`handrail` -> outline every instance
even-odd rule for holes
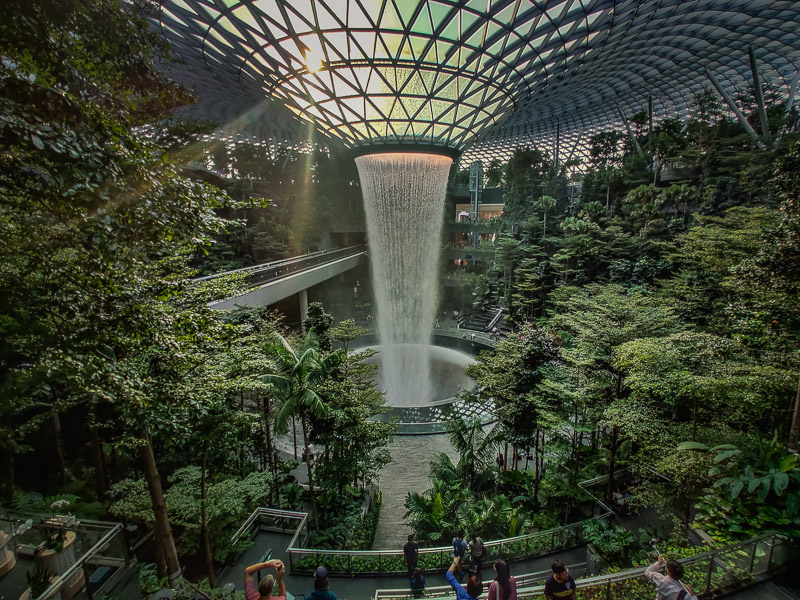
[[[772,549],[775,545],[775,541],[786,542],[775,532],[768,532],[741,542],[677,560],[685,566],[683,580],[692,585],[695,594],[708,594],[713,590],[719,590],[746,582],[752,582],[756,576],[768,573],[772,564]],[[620,572],[581,579],[576,582],[576,589],[586,592],[591,588],[605,588],[605,599],[625,598],[626,589],[619,589],[622,582],[638,582],[642,578],[647,567],[638,567]],[[724,556],[737,552],[749,555],[748,566],[746,570],[741,571],[741,576],[737,577],[736,569],[731,568],[723,571],[724,577],[718,583],[726,585],[717,585],[712,578],[715,566],[722,567],[728,566],[718,563]],[[765,568],[756,573],[754,571],[756,552],[760,543],[765,543],[770,549]],[[544,593],[544,585],[518,589],[518,596],[536,596]],[[703,581],[698,587],[692,567],[698,565],[705,566],[706,561],[705,573],[701,574]],[[651,587],[651,582],[640,582]]]
[[[677,560],[684,565],[685,574],[683,580],[693,586],[695,594],[707,595],[714,592],[748,583],[753,583],[769,574],[772,570],[775,547],[789,542],[775,532],[768,532],[741,542]],[[642,579],[647,567],[639,567],[615,573],[583,578],[576,580],[576,589],[581,597],[604,598],[608,600],[624,600],[632,595],[630,587],[642,585],[642,590],[652,588],[652,583]],[[531,585],[551,574],[546,572],[540,574],[529,574],[517,577],[517,593],[519,598],[540,598],[544,592],[544,584]],[[404,599],[412,597],[408,588],[376,590],[372,600]],[[448,586],[439,586],[425,589],[426,597],[452,597],[452,589]],[[778,566],[789,563],[793,556],[787,552]],[[731,555],[740,560],[741,564],[722,562]],[[763,555],[757,554],[761,543],[765,546]]]
[[[286,550],[289,560],[291,573],[301,573],[312,570],[324,562],[330,573],[400,573],[406,569],[402,564],[403,549],[375,550],[335,550],[299,547],[298,540],[308,523],[308,513],[264,508],[255,509],[231,539],[231,544],[236,544],[260,517],[270,517],[298,520],[298,524]],[[586,522],[610,518],[613,513],[607,512],[593,518],[552,529],[485,542],[488,560],[494,557],[506,557],[510,559],[521,559],[578,545],[582,540],[582,528]],[[434,570],[449,562],[452,555],[452,546],[419,549],[419,562],[422,570]],[[377,565],[377,568],[364,568],[353,569],[354,558],[366,561],[366,567]],[[314,556],[314,567],[305,568],[298,561]],[[523,552],[508,552],[508,546],[519,546]],[[531,543],[545,541],[545,545]]]
[[[38,598],[50,598],[54,597],[56,592],[75,576],[79,569],[83,569],[86,562],[92,558],[122,530],[122,525],[116,522],[111,529],[96,543],[79,558],[46,589]],[[127,565],[127,557],[125,561]]]
[[[294,265],[299,265],[308,262],[315,262],[315,259],[331,257],[338,255],[342,255],[347,256],[365,251],[366,245],[363,244],[340,248],[324,250],[279,260],[259,264],[201,277],[194,279],[195,282],[208,281],[238,273],[242,273],[252,277],[266,271],[270,271]]]
[[[518,589],[526,585],[530,582],[539,581],[546,578],[552,574],[552,570],[549,569],[545,571],[513,575]],[[409,588],[395,588],[393,589],[378,589],[373,596],[373,600],[380,600],[383,598],[410,598]],[[452,597],[453,593],[453,588],[449,585],[443,585],[439,586],[425,587],[425,598],[432,598],[445,596]],[[584,574],[586,570],[586,563],[570,564],[567,567],[571,574]]]
[[[402,563],[403,549],[375,550],[334,550],[294,547],[294,538],[286,551],[289,555],[293,572],[304,572],[314,570],[310,565],[305,569],[295,563],[311,556],[315,557],[314,566],[324,563],[330,573],[402,573],[405,569]],[[521,559],[579,545],[582,540],[582,529],[584,524],[590,521],[610,518],[613,513],[607,512],[590,519],[548,530],[530,533],[520,536],[485,542],[487,560],[497,557],[506,557],[510,559]],[[419,566],[425,571],[439,569],[448,564],[452,555],[452,546],[419,549]],[[519,546],[522,551],[508,551],[508,546]],[[357,569],[353,569],[353,560],[362,563]],[[302,568],[298,571],[294,571],[297,566]],[[545,541],[544,545],[534,543]]]

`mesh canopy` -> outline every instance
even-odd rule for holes
[[[440,145],[464,151],[463,160],[507,158],[516,147],[534,144],[559,154],[562,160],[584,156],[591,134],[623,124],[621,118],[646,109],[651,96],[656,118],[685,116],[694,94],[710,86],[705,70],[713,72],[730,92],[745,91],[751,81],[747,47],[753,45],[762,77],[785,96],[800,64],[800,1],[784,0],[163,0],[156,20],[183,63],[172,65],[170,75],[195,90],[201,99],[193,114],[219,121],[221,137],[245,137],[280,145],[322,144],[334,147],[355,147],[379,143]]]

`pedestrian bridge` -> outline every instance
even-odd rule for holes
[[[344,248],[327,250],[235,270],[197,279],[196,281],[206,281],[234,274],[245,274],[245,288],[242,293],[234,297],[210,303],[211,308],[222,310],[232,309],[238,306],[268,306],[297,294],[300,294],[301,314],[305,315],[307,304],[307,289],[367,262],[366,244]]]

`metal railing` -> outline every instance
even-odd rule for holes
[[[130,560],[122,524],[88,520],[77,520],[73,517],[56,517],[45,515],[26,515],[19,513],[12,514],[6,513],[0,520],[0,528],[10,533],[10,540],[19,556],[33,556],[43,537],[58,531],[75,534],[74,540],[70,544],[70,551],[74,557],[74,562],[50,584],[48,588],[34,600],[56,599],[64,586],[74,594],[75,589],[85,588],[88,599],[108,596],[129,570]]]
[[[518,589],[524,587],[532,587],[536,585],[541,584],[552,574],[552,570],[548,569],[547,571],[523,574],[514,576]],[[412,598],[408,587],[404,588],[388,589],[378,589],[373,596],[373,600],[402,600]],[[449,584],[440,586],[426,586],[425,590],[425,598],[452,598],[454,594],[452,588]],[[576,576],[581,576],[585,574],[586,570],[586,563],[567,565],[571,575]]]
[[[742,542],[679,560],[684,566],[683,582],[688,585],[702,598],[708,598],[759,582],[790,561],[796,552],[786,539],[771,532]],[[633,600],[641,598],[653,598],[655,591],[654,585],[644,577],[645,568],[636,568],[612,574],[582,579],[576,582],[576,588],[581,600]],[[518,589],[518,600],[543,600],[543,585]]]
[[[683,564],[685,572],[682,581],[688,585],[702,598],[711,598],[730,591],[760,582],[789,563],[797,554],[797,548],[773,531],[742,542],[679,560]],[[576,589],[581,600],[628,600],[651,599],[655,594],[655,586],[644,577],[645,568],[640,567],[612,574],[580,579],[576,580]],[[552,573],[548,571],[517,576],[517,596],[519,600],[544,600],[544,580]],[[412,597],[408,588],[376,590],[373,600],[404,600]],[[425,589],[425,598],[454,597],[451,586],[437,586]],[[585,565],[568,567],[573,575],[582,575],[585,571]]]
[[[274,280],[340,259],[360,254],[366,251],[366,245],[362,244],[345,248],[326,250],[234,270],[195,279],[195,281],[207,281],[226,276],[237,274],[245,274],[244,283],[245,287],[255,287]]]
[[[379,575],[402,574],[407,572],[403,559],[403,549],[363,551],[312,549],[303,548],[290,544],[287,549],[290,559],[291,573],[296,574],[312,573],[318,565],[324,565],[330,574],[343,575],[358,574]],[[583,533],[583,525],[587,520],[553,529],[500,540],[485,542],[486,552],[485,562],[501,558],[509,561],[522,560],[549,553],[578,546],[584,542]],[[453,550],[452,546],[431,548],[419,548],[418,567],[424,571],[434,571],[447,568],[451,564]],[[612,515],[608,513],[588,520],[607,519]]]

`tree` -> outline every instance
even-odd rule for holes
[[[333,323],[333,317],[325,311],[321,302],[311,302],[308,307],[308,313],[307,317],[303,322],[303,328],[307,335],[311,333],[315,334],[320,351],[329,353],[332,349],[332,342],[328,332]]]
[[[356,488],[359,481],[368,486],[378,475],[381,468],[392,460],[386,448],[398,426],[375,419],[385,412],[383,395],[375,386],[374,382],[377,365],[365,362],[375,354],[374,349],[358,352],[346,352],[330,377],[318,386],[318,392],[325,402],[328,410],[324,416],[312,419],[312,438],[325,446],[325,454],[316,462],[317,480],[320,486],[333,490],[336,505],[344,505],[347,499],[345,488],[349,484]],[[332,336],[342,335],[342,329],[334,328]]]
[[[330,376],[332,369],[341,362],[342,356],[338,351],[323,357],[314,346],[314,341],[308,335],[299,349],[300,354],[296,353],[288,341],[278,333],[274,333],[268,352],[276,359],[278,373],[262,375],[261,382],[272,386],[283,401],[275,419],[275,429],[280,432],[286,431],[289,420],[295,416],[300,416],[302,427],[313,522],[315,531],[319,531],[319,524],[309,448],[310,439],[308,424],[309,417],[322,418],[328,414],[329,409],[314,388]]]
[[[479,419],[474,419],[468,422],[462,418],[448,422],[446,431],[451,444],[460,457],[456,469],[461,479],[465,481],[468,489],[473,489],[476,484],[479,474],[484,471],[491,465],[494,455],[495,443],[493,437],[485,433],[482,424]]]
[[[185,296],[188,258],[225,225],[213,212],[226,201],[217,189],[185,179],[164,149],[191,141],[195,127],[172,126],[168,111],[191,100],[187,92],[168,81],[155,65],[166,58],[166,45],[142,18],[145,7],[137,4],[122,6],[111,0],[80,0],[68,4],[44,2],[27,3],[12,0],[0,25],[0,73],[3,156],[0,160],[0,200],[4,217],[0,223],[0,288],[4,297],[0,328],[3,341],[0,377],[3,398],[24,411],[2,415],[5,425],[22,425],[19,431],[27,433],[38,418],[51,418],[67,409],[84,410],[90,423],[99,423],[97,408],[101,405],[130,425],[125,438],[139,452],[150,489],[162,567],[174,583],[181,571],[169,524],[152,439],[153,421],[126,419],[152,403],[150,379],[168,352],[179,352],[186,329],[181,306]],[[17,438],[5,463],[11,468],[14,452],[24,449],[24,439]],[[153,415],[170,424],[170,413],[153,406]]]
[[[629,391],[624,384],[624,371],[616,362],[617,353],[624,343],[640,338],[659,337],[679,331],[682,327],[671,308],[655,297],[639,292],[626,290],[620,286],[591,284],[583,288],[562,288],[554,296],[551,327],[566,339],[566,346],[562,352],[567,367],[577,373],[580,389],[594,405],[595,414],[608,437],[608,466],[609,480],[606,494],[609,499],[614,491],[614,473],[618,451],[627,433],[632,436],[634,429],[647,424],[651,416],[649,407],[628,402]]]
[[[536,209],[542,212],[543,217],[542,234],[542,242],[545,238],[547,229],[547,215],[555,209],[557,204],[556,199],[551,196],[545,195],[533,203]]]

